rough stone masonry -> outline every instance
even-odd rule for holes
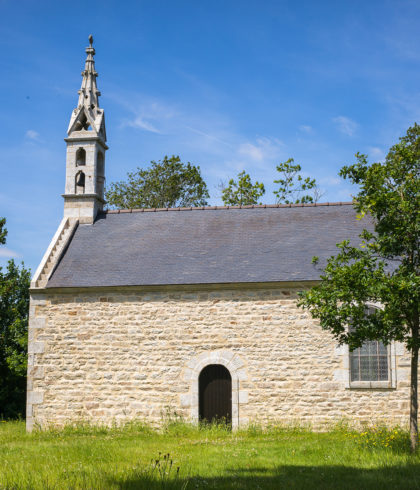
[[[254,423],[308,423],[318,427],[345,419],[365,423],[376,421],[390,424],[405,423],[408,416],[408,390],[409,358],[401,347],[393,345],[395,386],[373,390],[369,388],[350,389],[346,348],[338,348],[330,334],[322,330],[307,313],[296,307],[298,288],[277,288],[221,289],[149,291],[134,288],[130,290],[96,291],[33,295],[31,303],[28,403],[28,427],[63,424],[70,421],[88,421],[107,424],[135,419],[158,423],[166,411],[175,411],[189,420],[198,420],[198,375],[203,366],[210,363],[223,364],[231,371],[233,383],[233,426]]]

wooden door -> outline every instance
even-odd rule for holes
[[[199,378],[199,417],[200,421],[204,421],[209,423],[214,422],[225,422],[230,425],[232,420],[232,383],[231,376],[227,368],[221,365],[207,365],[201,372]]]

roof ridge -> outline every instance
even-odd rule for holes
[[[102,213],[107,214],[133,213],[142,212],[153,212],[176,211],[214,210],[246,209],[282,208],[307,207],[332,206],[352,205],[353,202],[326,202],[322,203],[310,203],[288,204],[275,204],[253,205],[225,206],[212,206],[190,207],[166,208],[149,208],[127,209],[115,209],[102,211]]]

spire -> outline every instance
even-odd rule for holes
[[[87,56],[85,63],[85,68],[82,74],[83,78],[81,88],[78,92],[79,94],[79,100],[78,105],[79,107],[83,106],[91,108],[93,110],[97,109],[99,105],[98,97],[101,95],[97,88],[96,79],[98,74],[95,70],[95,63],[94,59],[95,51],[93,47],[93,36],[89,35],[89,46],[85,49]]]
[[[79,96],[77,108],[73,110],[68,130],[68,136],[71,136],[73,132],[77,131],[92,130],[106,142],[106,138],[104,120],[104,111],[100,108],[98,99],[101,94],[97,87],[96,79],[98,75],[95,69],[95,62],[94,60],[95,50],[93,46],[93,36],[89,34],[89,46],[85,49],[87,56],[85,63],[85,67],[82,73],[82,82],[80,90],[78,92]]]

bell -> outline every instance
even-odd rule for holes
[[[82,172],[80,172],[77,176],[76,181],[76,185],[82,187],[86,186],[85,185],[85,174]]]

